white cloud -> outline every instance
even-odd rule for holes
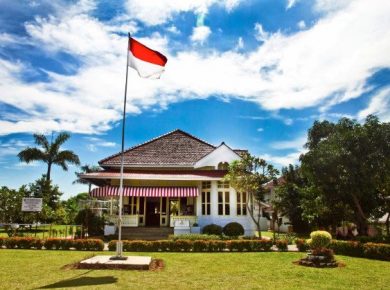
[[[305,135],[298,138],[292,140],[280,141],[271,143],[270,147],[271,146],[274,149],[280,150],[289,149],[297,149],[302,150],[304,144],[306,143],[307,139],[306,135]]]
[[[294,152],[289,154],[280,156],[281,155],[275,155],[265,154],[261,156],[264,159],[276,165],[283,166],[287,166],[290,164],[298,164],[300,155],[304,153],[302,152]]]
[[[378,116],[382,121],[386,122],[390,122],[390,87],[386,87],[388,88],[383,89],[373,96],[372,95],[371,100],[367,107],[359,112],[358,115],[358,119],[361,120],[365,119],[368,115],[373,114]]]
[[[168,56],[166,71],[159,82],[137,78],[135,71],[130,72],[130,91],[128,103],[129,112],[136,113],[155,106],[163,108],[172,103],[190,99],[204,99],[212,95],[249,101],[259,104],[265,109],[274,111],[291,108],[297,109],[328,104],[328,107],[360,96],[366,89],[366,80],[380,68],[390,67],[390,4],[383,0],[358,0],[334,12],[330,12],[308,29],[287,36],[280,32],[271,34],[263,31],[263,41],[257,49],[247,53],[234,51],[221,52],[207,49],[207,54],[197,49],[181,51],[174,55],[169,52],[169,40],[157,33],[148,38],[139,38],[140,41]],[[0,59],[0,100],[25,112],[13,120],[0,119],[0,135],[21,132],[50,131],[66,130],[81,133],[94,133],[107,131],[121,116],[126,56],[126,37],[121,37],[113,33],[109,24],[104,24],[84,13],[66,15],[60,18],[53,16],[48,19],[39,18],[26,26],[31,43],[46,49],[49,56],[55,57],[57,52],[66,52],[77,58],[82,63],[74,75],[61,75],[48,72],[48,81],[26,83],[20,75],[31,66],[27,63],[13,62]],[[293,120],[286,118],[285,124],[291,124]]]
[[[244,47],[244,42],[242,37],[239,37],[237,41],[237,42],[236,46],[234,50],[238,51],[243,49]]]
[[[211,33],[210,27],[202,25],[204,26],[193,27],[193,32],[190,38],[193,42],[197,42],[203,44],[207,39]]]
[[[345,8],[345,7],[350,4],[355,0],[315,0],[314,3],[314,9],[320,12],[326,12],[324,13],[332,12]],[[291,0],[293,1],[295,0]]]
[[[304,20],[300,20],[302,21],[299,21],[297,25],[299,29],[305,29],[306,28],[306,24]]]
[[[168,31],[174,34],[180,34],[180,32],[175,25],[172,25],[168,27],[167,30]]]
[[[264,30],[262,24],[258,23],[255,23],[255,33],[256,31],[255,38],[259,41],[264,42],[268,40],[270,35],[269,33]]]
[[[228,12],[238,6],[241,0],[161,0],[157,1],[153,0],[127,0],[126,4],[126,8],[130,16],[148,25],[159,25],[167,22],[173,18],[177,14],[184,12],[206,13],[211,6],[218,5],[225,8]]]
[[[290,9],[291,8],[295,5],[297,5],[295,4],[301,0],[287,0],[287,4],[286,9]]]
[[[259,132],[263,132],[264,130],[264,128],[257,128],[258,133]]]

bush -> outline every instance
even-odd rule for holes
[[[196,252],[204,252],[208,250],[208,242],[204,240],[195,240],[193,243],[193,251]]]
[[[171,235],[169,238],[169,239],[174,240],[212,240],[217,240],[221,239],[221,236],[217,235],[199,234],[184,234],[182,235],[175,235],[177,236]]]
[[[345,241],[333,240],[329,246],[329,248],[333,250],[336,254],[351,256],[356,257],[363,257],[364,254],[362,244],[358,242],[354,241]]]
[[[309,246],[313,249],[320,248],[324,248],[328,247],[331,242],[332,238],[331,234],[329,232],[325,231],[313,231],[310,235],[311,239],[308,242]]]
[[[7,238],[1,237],[0,238],[0,248],[4,247],[2,246],[5,245],[5,239]]]
[[[309,246],[306,240],[304,239],[297,239],[296,238],[295,243],[297,247],[300,252],[305,252],[309,250]]]
[[[334,253],[332,249],[324,248],[318,248],[312,251],[312,253],[313,256],[324,256],[326,262],[329,262],[334,260]]]
[[[275,244],[278,250],[281,251],[287,251],[288,249],[288,240],[282,239],[278,239],[280,240],[276,240]]]
[[[75,218],[75,222],[82,225],[87,231],[89,236],[95,236],[102,235],[104,231],[104,220],[103,218],[98,216],[90,209],[83,209],[78,212]]]
[[[230,237],[237,237],[243,235],[244,235],[244,230],[243,226],[239,223],[235,222],[230,222],[232,223],[228,223],[223,229],[223,234]]]
[[[390,261],[390,245],[386,244],[382,244],[378,243],[379,244],[371,243],[367,243],[363,245],[364,256],[368,258],[375,259]]]
[[[221,226],[214,224],[210,224],[203,227],[202,233],[208,235],[222,235],[222,232],[223,230]]]

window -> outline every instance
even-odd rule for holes
[[[218,192],[218,215],[230,215],[230,200],[229,191],[223,192],[219,191],[221,192]]]
[[[228,181],[218,181],[218,188],[229,188],[230,186]]]
[[[225,162],[220,162],[218,165],[218,170],[228,170],[229,166],[229,163]]]
[[[240,193],[242,192],[237,192],[237,215],[246,215],[247,213],[247,205],[246,207],[247,197],[246,192]]]
[[[211,181],[206,181],[202,182],[202,189],[210,189],[211,187]]]
[[[210,205],[210,191],[202,191],[201,199],[202,207],[202,215],[210,215],[210,210],[211,212]]]

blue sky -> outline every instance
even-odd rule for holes
[[[224,140],[230,147],[247,149],[280,167],[295,162],[302,153],[307,131],[315,120],[327,119],[333,121],[345,116],[362,121],[369,114],[377,114],[382,121],[390,121],[390,5],[387,0],[209,0],[45,1],[0,1],[0,184],[16,188],[23,184],[32,182],[45,172],[44,164],[35,163],[28,165],[19,162],[15,155],[22,149],[32,145],[32,134],[36,132],[48,134],[65,130],[72,133],[72,139],[64,146],[80,155],[82,164],[96,164],[98,160],[119,151],[121,113],[126,62],[127,32],[145,44],[167,55],[168,61],[165,72],[160,80],[141,80],[133,70],[129,75],[129,93],[126,138],[126,148],[178,128],[217,145]],[[52,175],[54,182],[60,186],[65,198],[86,189],[80,185],[73,185],[75,167],[71,167],[67,173],[55,168]]]

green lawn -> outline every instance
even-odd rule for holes
[[[390,281],[390,263],[379,261],[340,256],[336,257],[347,265],[343,268],[325,269],[308,268],[295,265],[291,262],[303,256],[301,253],[280,253],[276,252],[256,253],[151,253],[151,257],[163,259],[167,267],[162,271],[88,270],[62,270],[62,266],[79,260],[92,254],[92,252],[65,251],[9,250],[3,249],[0,253],[0,289],[35,289],[39,288],[96,289],[377,289],[389,289]],[[147,255],[147,253],[135,253],[135,255]]]

